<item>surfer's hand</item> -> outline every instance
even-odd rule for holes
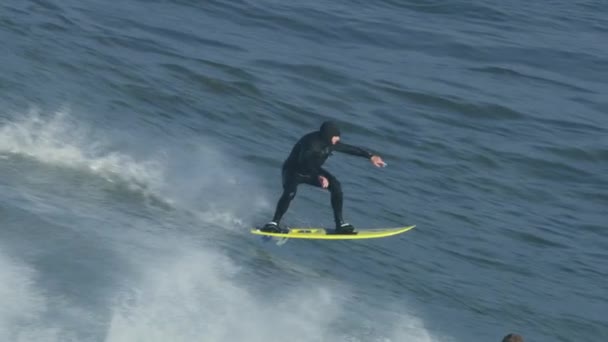
[[[321,183],[322,188],[328,188],[329,184],[329,182],[327,178],[323,176],[319,176],[318,178],[320,185]]]
[[[375,155],[370,158],[372,163],[377,167],[385,167],[387,164],[383,161],[381,157]]]

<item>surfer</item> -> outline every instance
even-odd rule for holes
[[[510,333],[503,338],[502,342],[524,342],[523,337],[517,334]]]
[[[343,197],[341,185],[337,178],[321,167],[333,151],[367,158],[377,167],[383,167],[387,164],[378,156],[363,148],[346,144],[341,142],[339,126],[334,121],[325,121],[318,130],[307,134],[300,138],[283,164],[282,169],[282,177],[283,193],[278,201],[273,219],[260,230],[268,232],[280,232],[279,223],[296,194],[297,186],[302,183],[330,190],[331,201],[337,233],[351,233],[355,230],[351,224],[344,222],[342,215]]]

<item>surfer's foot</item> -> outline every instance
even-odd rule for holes
[[[354,232],[355,227],[352,225],[348,223],[342,223],[336,227],[336,233],[343,234],[350,234]]]
[[[277,233],[281,232],[281,230],[276,222],[272,221],[263,226],[261,230],[261,231],[266,232]]]

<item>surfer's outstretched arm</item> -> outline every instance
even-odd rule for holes
[[[340,142],[339,142],[333,146],[335,151],[355,156],[366,157],[364,158],[370,159],[373,164],[378,167],[382,167],[386,166],[386,164],[381,157],[373,153],[366,149],[356,146]]]

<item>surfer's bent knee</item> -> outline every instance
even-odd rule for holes
[[[328,187],[330,192],[333,193],[337,195],[341,195],[342,193],[341,183],[334,177],[328,181],[330,182],[329,187]]]

